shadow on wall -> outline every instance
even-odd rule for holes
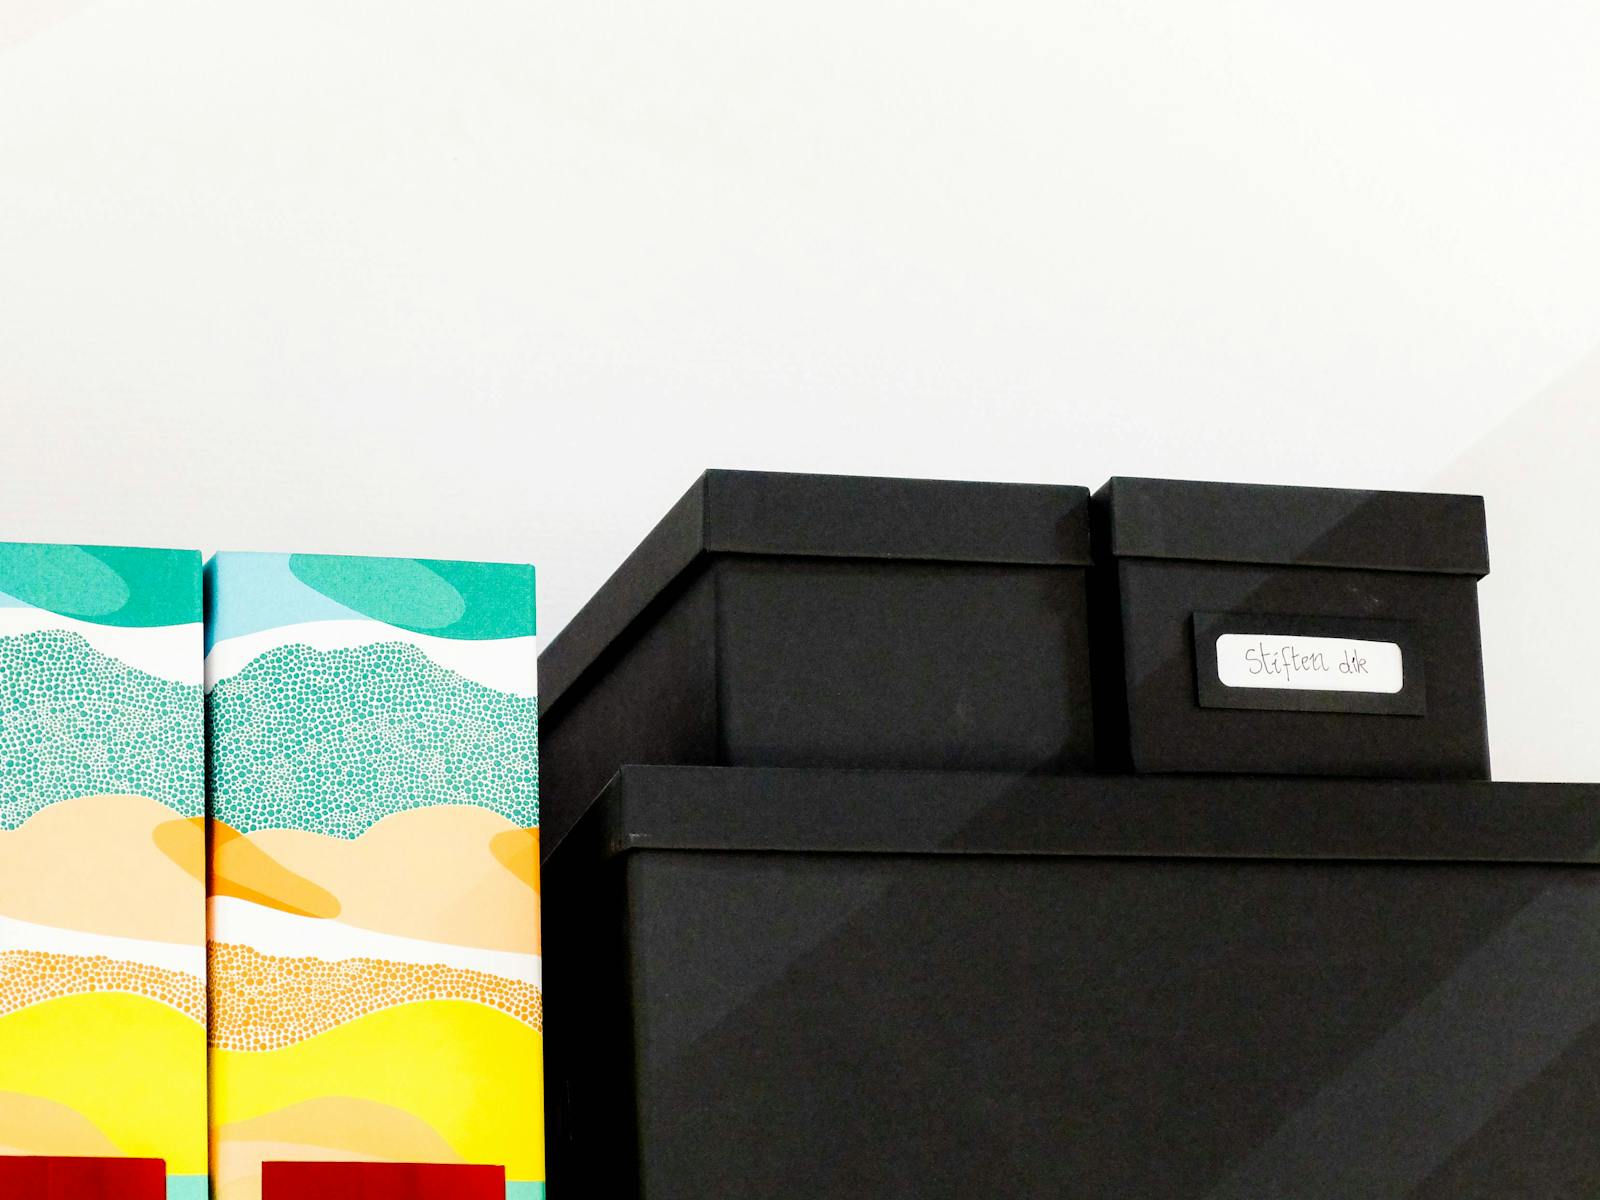
[[[1433,480],[1441,490],[1481,491],[1486,496],[1493,572],[1481,589],[1489,715],[1496,778],[1536,780],[1600,780],[1600,592],[1600,349],[1599,345],[1565,377],[1525,405]]]

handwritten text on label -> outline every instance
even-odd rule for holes
[[[1239,688],[1396,694],[1404,687],[1403,651],[1397,643],[1337,638],[1239,634],[1223,634],[1217,640],[1218,677],[1226,687]]]

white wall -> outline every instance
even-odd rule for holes
[[[1434,481],[1443,489],[1481,491],[1489,508],[1492,573],[1479,590],[1485,635],[1485,664],[1496,775],[1504,779],[1600,779],[1600,580],[1600,353],[1599,349],[1553,387],[1506,419]]]
[[[1484,593],[1500,774],[1600,778],[1600,702],[1576,668],[1529,639],[1560,628],[1589,650],[1600,486],[1582,448],[1595,443],[1600,367],[1579,365],[1600,340],[1600,8],[1542,0],[1512,6],[1364,0],[1333,6],[1272,3],[817,0],[802,5],[441,3],[436,0],[5,0],[0,5],[0,537],[534,558],[541,564],[543,629],[556,630],[702,466],[719,465],[1097,483],[1110,472],[1489,491],[1498,571]]]

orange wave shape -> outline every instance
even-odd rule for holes
[[[494,1008],[542,1033],[542,995],[536,986],[472,970],[362,958],[331,961],[314,958],[268,956],[244,945],[215,942],[208,949],[212,995],[211,1046],[233,1051],[272,1051],[303,1041],[360,1017],[398,1005],[431,1000],[471,1001]]]
[[[77,956],[25,950],[0,951],[0,1017],[46,1000],[97,992],[120,992],[136,994],[164,1003],[204,1025],[206,1018],[205,984],[195,975],[101,956]]]
[[[43,808],[14,830],[0,830],[0,916],[73,931],[199,947],[205,938],[204,884],[206,872],[206,837],[202,818],[181,818],[157,800],[127,793],[66,798]]]
[[[520,953],[539,953],[538,830],[513,828],[502,815],[470,806],[443,805],[393,814],[352,840],[299,830],[267,829],[244,835],[218,819],[212,822],[211,895],[243,900],[300,917],[339,920],[347,925],[427,941]]]

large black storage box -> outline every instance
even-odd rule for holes
[[[1489,566],[1483,501],[1481,497],[1116,478],[1096,494],[1096,718],[1104,770],[1362,776],[1422,779],[1488,779],[1490,771],[1477,589]]]
[[[549,1155],[554,1194],[654,1200],[965,1200],[976,1196],[1047,1200],[1575,1200],[1600,1194],[1600,787],[1551,785],[1072,777],[628,767],[553,854],[546,871]]]
[[[542,832],[547,853],[622,763],[1068,771],[1092,767],[1094,749],[1087,624],[1088,492],[1072,487],[712,471],[701,478],[540,657]]]

